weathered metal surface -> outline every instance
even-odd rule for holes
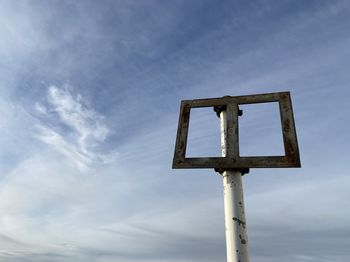
[[[183,100],[181,104],[173,164],[173,168],[223,168],[227,169],[246,168],[272,168],[295,167],[300,167],[300,159],[291,101],[290,92],[281,92],[277,93],[262,94],[243,96],[227,96],[220,98],[201,99],[191,100]],[[266,103],[269,102],[279,102],[280,114],[285,154],[284,156],[259,156],[241,157],[239,154],[239,144],[238,123],[239,105],[243,104]],[[226,129],[227,137],[227,148],[225,157],[196,157],[186,158],[186,149],[191,108],[226,106],[227,110],[227,125]]]
[[[242,175],[240,171],[227,170],[223,172],[224,203],[225,219],[225,227],[227,258],[227,262],[249,262],[248,241],[246,220],[245,216],[243,192],[242,179]]]
[[[242,172],[237,170],[226,170],[222,172],[223,179],[224,199],[225,221],[226,246],[227,254],[227,262],[249,262],[247,229],[245,216],[242,179]],[[229,117],[226,110],[225,110],[220,113],[221,144],[221,152],[223,157],[227,156],[227,126]]]

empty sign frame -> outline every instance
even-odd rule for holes
[[[290,92],[273,93],[241,96],[227,96],[220,98],[185,100],[181,101],[179,120],[173,163],[173,168],[219,168],[230,169],[253,168],[273,168],[296,167],[300,167],[300,159],[292,107],[291,101]],[[281,156],[249,156],[241,157],[239,153],[239,138],[238,127],[239,105],[247,104],[268,103],[271,102],[279,102],[279,107],[285,155]],[[226,125],[227,129],[227,149],[225,157],[186,157],[186,150],[189,124],[190,120],[190,113],[192,108],[211,107],[217,107],[222,105],[227,111],[227,121]]]

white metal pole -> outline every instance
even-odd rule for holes
[[[225,223],[226,235],[227,262],[249,262],[248,247],[247,231],[244,207],[243,195],[242,178],[242,173],[239,171],[227,170],[222,173],[223,178],[224,196]],[[226,156],[226,141],[227,135],[226,130],[227,111],[223,110],[220,114],[221,138],[221,142],[222,156]]]

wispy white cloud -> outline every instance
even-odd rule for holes
[[[69,130],[60,131],[49,125],[42,123],[38,125],[39,133],[38,138],[42,141],[52,146],[60,152],[74,161],[81,170],[85,170],[94,162],[107,162],[113,159],[113,153],[101,152],[100,147],[107,137],[111,132],[104,122],[104,117],[91,108],[86,105],[81,95],[74,96],[67,88],[59,88],[55,86],[49,86],[47,93],[46,107],[39,103],[35,103],[35,109],[42,114],[47,115],[51,112],[50,117],[56,119],[49,119],[49,122],[57,123],[58,125],[62,125]]]
[[[61,153],[73,160],[78,166],[82,170],[87,170],[89,165],[92,161],[93,153],[89,151],[89,154],[86,154],[77,146],[68,142],[63,136],[49,128],[41,126],[39,126],[39,139],[48,144],[51,145]]]
[[[42,114],[46,114],[47,112],[47,111],[46,107],[41,104],[42,103],[36,102],[35,105],[35,107],[34,107],[36,111]]]
[[[54,86],[50,86],[48,90],[48,99],[53,108],[58,114],[61,120],[66,124],[76,131],[79,136],[79,142],[80,146],[84,149],[88,147],[87,143],[89,138],[93,138],[95,140],[100,142],[104,141],[109,132],[108,128],[100,121],[104,118],[93,110],[86,107],[81,96],[79,95],[73,97],[71,93],[64,89],[60,89]]]

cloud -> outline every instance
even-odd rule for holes
[[[79,168],[86,171],[88,169],[88,165],[91,164],[92,160],[91,157],[93,157],[93,153],[89,152],[89,154],[84,153],[79,147],[73,145],[66,141],[64,137],[49,128],[39,126],[39,139],[44,142],[52,146],[58,151],[74,161],[75,161]]]
[[[53,110],[57,112],[62,122],[69,126],[76,131],[79,137],[79,144],[83,150],[90,146],[86,143],[91,139],[97,142],[103,142],[108,134],[110,130],[100,121],[104,118],[93,110],[88,108],[84,105],[82,97],[79,95],[74,98],[71,93],[66,90],[51,86],[48,90],[48,100],[50,104],[53,108]]]
[[[41,104],[37,102],[35,104],[35,110],[40,113],[42,114],[46,114],[47,112],[46,106],[45,108],[42,104]]]
[[[167,193],[160,199],[158,194],[165,186],[152,178],[146,180],[138,175],[132,180],[127,170],[119,168],[117,164],[98,170],[103,176],[96,176],[94,171],[78,172],[66,157],[58,156],[48,150],[23,162],[3,178],[0,185],[0,226],[1,230],[0,243],[3,249],[0,253],[0,260],[7,261],[14,259],[21,261],[114,261],[174,261],[190,261],[193,256],[204,259],[201,261],[211,261],[222,247],[219,243],[223,242],[223,229],[221,220],[205,216],[208,210],[216,209],[216,201],[200,200],[195,202],[182,196],[181,205],[177,196],[181,196],[181,192],[174,192],[170,197]],[[219,223],[220,233],[215,229]],[[222,212],[213,212],[220,217]],[[149,173],[146,166],[143,171]],[[198,222],[198,215],[203,217]]]
[[[58,151],[73,160],[81,170],[86,170],[93,162],[107,162],[113,159],[114,153],[108,153],[100,152],[99,148],[111,132],[104,122],[104,117],[86,105],[81,95],[74,96],[68,89],[61,89],[55,86],[50,86],[47,91],[46,107],[38,102],[35,103],[35,109],[40,113],[52,118],[47,120],[51,121],[51,125],[44,124],[43,121],[38,126],[39,133],[38,138],[42,141],[52,146]],[[59,132],[58,125],[62,127]]]
[[[303,157],[303,169],[296,171],[274,171],[289,174],[304,173],[310,180],[293,183],[293,176],[271,177],[269,171],[258,170],[264,175],[245,176],[245,181],[252,181],[246,188],[247,217],[252,260],[260,262],[285,261],[348,261],[348,217],[347,204],[349,179],[329,180],[330,174],[335,177],[345,170],[348,129],[339,122],[347,108],[348,56],[348,4],[332,10],[336,15],[329,16],[323,5],[309,7],[314,3],[299,5],[271,5],[268,12],[259,5],[232,4],[228,2],[200,5],[177,2],[173,4],[122,4],[115,2],[104,5],[88,2],[80,3],[16,4],[7,0],[0,9],[0,26],[3,32],[0,48],[2,76],[0,90],[8,92],[9,103],[1,104],[0,135],[1,152],[0,173],[0,261],[119,261],[163,261],[225,261],[225,251],[221,180],[212,170],[170,171],[180,99],[242,94],[292,89],[296,116],[304,115],[297,128]],[[195,149],[206,154],[200,147],[212,144],[199,130]],[[60,83],[75,83],[74,89]],[[112,152],[108,148],[117,148],[119,154]],[[35,119],[25,114],[33,113]],[[102,114],[97,108],[105,109]]]

